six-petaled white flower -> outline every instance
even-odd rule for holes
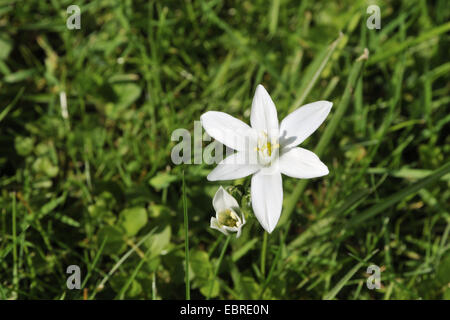
[[[201,117],[201,124],[209,135],[223,144],[237,151],[220,162],[217,166],[206,178],[211,181],[239,179],[252,174],[251,185],[251,192],[252,206],[256,217],[262,226],[267,232],[271,233],[277,225],[282,210],[283,194],[281,173],[291,177],[305,179],[323,176],[329,173],[327,166],[312,152],[297,146],[310,136],[325,120],[331,109],[333,103],[326,101],[320,101],[304,105],[290,114],[279,124],[276,108],[270,96],[262,85],[258,85],[252,103],[250,119],[251,127],[242,121],[222,112],[212,111],[204,113]]]
[[[228,232],[236,232],[236,238],[239,238],[241,234],[241,229],[245,222],[245,218],[243,214],[239,216],[240,209],[238,204],[235,198],[228,193],[221,185],[213,199],[213,206],[216,212],[216,217],[211,217],[210,227],[218,230],[228,236]]]

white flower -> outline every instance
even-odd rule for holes
[[[238,179],[252,174],[251,187],[251,194],[253,210],[259,222],[266,231],[271,233],[277,225],[282,209],[283,193],[281,173],[291,177],[305,179],[323,176],[329,173],[327,166],[312,152],[297,146],[310,136],[325,120],[331,109],[333,103],[326,101],[319,101],[305,105],[291,113],[279,125],[276,108],[270,96],[262,85],[258,85],[252,103],[250,120],[251,127],[239,120],[223,112],[209,111],[201,116],[201,124],[210,136],[227,146],[238,151],[220,162],[214,170],[206,177],[209,181]]]
[[[245,218],[243,214],[240,218],[237,212],[239,212],[239,206],[235,198],[230,195],[221,185],[213,199],[213,206],[216,212],[216,217],[211,217],[210,227],[218,230],[228,236],[228,232],[237,232],[236,237],[239,238],[241,234],[241,229],[245,222]]]

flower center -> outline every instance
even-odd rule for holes
[[[224,225],[230,227],[238,227],[241,225],[241,221],[237,214],[232,210],[231,209],[227,209],[227,210],[220,212],[218,216],[218,220],[219,224]]]
[[[278,139],[274,139],[273,137],[269,137],[265,131],[261,131],[258,135],[257,145],[256,150],[258,154],[258,159],[261,164],[265,166],[270,165],[277,156],[279,147]]]

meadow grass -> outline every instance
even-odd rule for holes
[[[375,1],[381,8],[381,29],[367,29],[367,1],[259,1],[132,1],[80,0],[81,30],[69,30],[66,26],[68,0],[34,1],[0,0],[0,299],[438,299],[450,299],[450,188],[449,86],[450,8],[446,0]],[[284,200],[280,222],[272,234],[266,234],[251,212],[248,191],[250,178],[221,183],[236,191],[247,221],[240,238],[226,237],[208,226],[213,215],[212,198],[220,184],[205,180],[213,165],[176,165],[171,161],[172,131],[186,127],[193,135],[194,123],[207,110],[224,111],[248,123],[252,97],[258,83],[263,84],[275,101],[280,119],[303,104],[319,100],[333,101],[333,109],[325,122],[302,146],[315,152],[328,167],[331,174],[318,179],[298,180],[283,176]],[[68,265],[80,265],[82,290],[67,290]],[[370,264],[381,267],[381,289],[369,290],[366,284]]]

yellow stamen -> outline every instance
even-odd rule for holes
[[[235,227],[239,226],[239,219],[238,217],[232,210],[228,209],[227,210],[220,212],[218,216],[218,220],[219,224],[224,225],[230,227]]]

